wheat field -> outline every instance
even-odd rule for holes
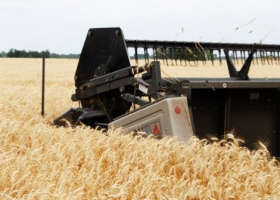
[[[0,118],[0,199],[7,199],[172,199],[280,199],[280,172],[279,163],[269,155],[264,145],[260,144],[260,149],[252,151],[239,146],[240,140],[230,134],[223,140],[199,140],[195,137],[191,139],[187,147],[172,138],[165,138],[161,140],[156,140],[152,138],[144,138],[126,133],[120,129],[107,131],[96,130],[83,126],[73,128],[69,127],[56,127],[51,124],[52,120],[70,107],[78,107],[77,103],[71,102],[70,97],[74,92],[74,75],[78,60],[62,59],[46,59],[46,81],[45,116],[41,117],[41,59],[18,59],[0,58],[1,113]],[[175,76],[202,76],[223,77],[228,75],[225,66],[203,66],[171,67],[162,67],[165,74]],[[280,77],[280,66],[274,65],[268,66],[252,66],[251,76],[258,77]]]

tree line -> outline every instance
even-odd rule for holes
[[[17,58],[41,58],[43,57],[43,53],[45,53],[45,58],[79,58],[80,56],[80,54],[62,54],[52,53],[48,50],[42,51],[41,52],[35,51],[30,51],[23,50],[11,49],[7,52],[2,51],[0,54],[0,57]]]
[[[145,54],[141,54],[141,53],[137,55],[138,59],[150,58],[154,58],[156,57],[159,59],[182,59],[191,61],[196,60],[205,60],[210,57],[210,52],[209,50],[201,51],[197,50],[193,51],[190,50],[186,51],[179,51],[177,48],[174,52],[170,49],[168,49],[164,54],[160,48],[157,53],[157,55],[147,53]],[[2,51],[0,54],[0,57],[19,58],[41,58],[43,57],[43,53],[45,53],[45,58],[79,58],[81,54],[62,54],[52,53],[48,50],[42,51],[41,52],[35,51],[30,51],[23,50],[11,49],[7,52]],[[133,60],[136,56],[135,54],[129,57]]]

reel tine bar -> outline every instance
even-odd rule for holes
[[[136,65],[138,65],[140,56],[138,49],[144,49],[144,56],[145,62],[149,62],[150,58],[156,61],[161,59],[165,65],[174,65],[174,61],[176,65],[187,65],[187,62],[193,62],[196,66],[200,60],[205,65],[207,60],[211,60],[213,65],[216,58],[218,58],[220,64],[222,64],[222,61],[225,56],[222,52],[223,48],[227,50],[231,53],[230,57],[232,57],[234,63],[239,64],[239,59],[244,63],[246,59],[246,55],[249,55],[252,50],[256,50],[257,53],[255,54],[256,60],[257,65],[258,63],[258,59],[260,59],[262,65],[269,64],[273,64],[273,59],[278,65],[280,62],[279,54],[280,50],[280,45],[264,44],[251,44],[229,43],[218,43],[200,42],[202,43],[194,42],[164,41],[150,40],[125,40],[126,42],[127,48],[131,48],[134,49],[134,56],[132,56],[135,60]],[[149,56],[149,48],[154,53]]]

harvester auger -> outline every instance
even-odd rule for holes
[[[270,142],[268,148],[272,155],[280,158],[280,79],[261,78],[249,78],[249,71],[251,62],[269,62],[273,61],[279,64],[280,45],[247,44],[211,43],[129,40],[125,40],[121,28],[97,28],[88,30],[75,75],[75,82],[76,90],[70,99],[80,102],[81,108],[72,108],[53,121],[57,125],[65,125],[65,120],[74,125],[83,123],[92,127],[113,128],[122,127],[128,131],[142,131],[157,136],[170,135],[186,142],[193,135],[203,138],[210,134],[221,138],[234,129],[237,136],[245,140],[245,145],[249,148],[253,148],[258,141],[264,139]],[[169,66],[172,60],[177,64],[187,64],[190,60],[194,62],[210,60],[214,63],[215,58],[222,62],[222,56],[225,56],[229,73],[229,78],[190,78],[186,77],[176,78],[176,83],[172,77],[161,78],[160,60]],[[128,49],[136,50],[134,56],[137,64],[141,56],[137,53],[140,48],[144,49],[144,58],[147,63],[143,66],[131,66]],[[236,71],[234,64],[240,60],[245,62],[240,71]],[[148,51],[153,51],[153,57],[149,56]]]

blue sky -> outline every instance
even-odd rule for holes
[[[80,53],[84,42],[88,28],[109,27],[115,27],[117,26],[122,28],[126,39],[169,40],[207,42],[264,43],[275,44],[280,44],[280,16],[279,12],[280,4],[280,0],[234,0],[230,1],[226,0],[143,0],[139,1],[133,0],[57,0],[0,0],[0,17],[1,21],[0,36],[0,51],[8,51],[10,48],[41,51],[46,49],[56,53]]]

